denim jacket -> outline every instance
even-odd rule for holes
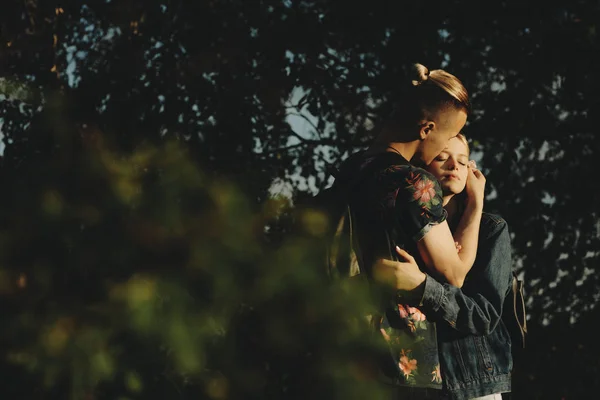
[[[510,336],[501,318],[505,298],[509,292],[512,278],[512,260],[509,230],[506,221],[499,216],[484,212],[482,216],[476,260],[461,289],[446,283],[441,283],[427,275],[423,297],[421,302],[429,317],[437,321],[438,331],[438,345],[441,367],[445,390],[450,399],[460,400],[492,394],[511,391],[511,381],[512,361]]]

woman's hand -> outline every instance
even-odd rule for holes
[[[461,253],[460,252],[462,248],[462,247],[459,242],[455,241],[455,246],[457,250],[457,253]]]
[[[486,179],[482,172],[477,168],[474,160],[470,160],[468,166],[468,170],[467,181],[465,191],[467,195],[467,202],[474,202],[475,205],[483,207],[485,188]]]
[[[373,267],[373,276],[375,281],[391,287],[396,290],[411,291],[415,289],[424,282],[426,278],[426,274],[421,271],[414,258],[407,252],[396,246],[396,251],[402,261],[396,261],[385,259],[380,259],[376,261]]]

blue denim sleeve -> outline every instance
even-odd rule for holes
[[[509,290],[512,277],[512,255],[509,231],[507,223],[500,217],[492,214],[484,213],[482,219],[477,256],[473,267],[467,276],[465,283],[461,289],[446,283],[442,284],[431,277],[427,276],[421,304],[427,316],[437,322],[444,322],[460,332],[478,335],[488,334],[494,330],[501,318],[504,300]]]

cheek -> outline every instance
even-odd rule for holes
[[[427,167],[427,171],[429,172],[437,178],[438,178],[442,175],[441,170],[442,170],[442,166],[441,164],[434,161]]]

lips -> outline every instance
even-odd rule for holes
[[[454,174],[450,174],[445,176],[448,179],[454,179],[458,180],[460,179],[458,175]]]

